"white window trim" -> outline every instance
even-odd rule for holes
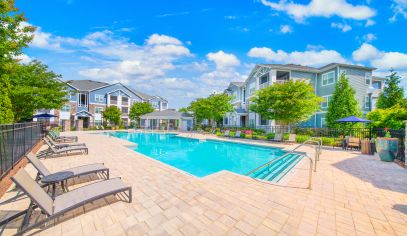
[[[71,106],[69,105],[63,105],[61,109],[61,112],[70,112],[71,110]],[[63,108],[65,107],[69,107],[69,111],[64,111]]]
[[[101,114],[102,114],[103,110],[104,110],[103,107],[95,107],[95,114]],[[100,109],[100,112],[98,113],[97,110],[98,109]]]
[[[332,97],[332,93],[331,95],[321,96],[323,99],[324,97],[326,102],[322,102],[321,105],[321,108],[328,108],[329,107],[330,97]],[[322,104],[323,104],[325,103],[328,105],[324,106]]]
[[[335,84],[335,80],[336,80],[335,76],[335,72],[334,71],[330,71],[330,72],[323,73],[321,76],[321,86],[327,86],[333,84]],[[332,73],[333,75],[333,82],[331,83],[329,83],[328,75]],[[326,78],[327,84],[324,85],[324,76],[326,76],[327,80]]]
[[[98,102],[104,102],[104,95],[102,94],[95,94],[95,101]],[[99,99],[100,98],[102,99]]]
[[[365,84],[368,85],[372,85],[372,76],[370,72],[365,72]],[[369,78],[369,83],[367,83],[367,81]]]
[[[369,109],[370,103],[369,99],[370,101],[370,97],[369,96],[365,96],[364,99],[364,107],[365,109]]]
[[[326,118],[325,117],[321,117],[320,120],[320,127],[323,128],[324,127],[323,124],[326,124]]]

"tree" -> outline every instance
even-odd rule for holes
[[[140,116],[144,115],[145,114],[150,113],[154,111],[154,109],[150,103],[146,102],[142,102],[140,103],[133,103],[130,109],[129,117],[133,120],[136,120],[138,125],[139,123],[140,125]]]
[[[120,125],[121,123],[121,116],[122,112],[121,111],[118,107],[114,106],[110,106],[106,108],[105,111],[102,112],[103,118],[111,124],[109,125]]]
[[[66,84],[59,80],[60,76],[51,71],[49,71],[47,66],[38,61],[33,61],[27,64],[15,64],[16,68],[11,76],[10,74],[11,88],[10,96],[12,100],[12,108],[14,115],[14,121],[20,121],[29,120],[32,118],[34,110],[43,109],[60,109],[64,103],[68,101],[67,99]]]
[[[261,115],[263,119],[274,120],[281,121],[288,124],[302,122],[308,120],[315,112],[319,110],[319,104],[323,99],[315,95],[313,87],[308,83],[304,81],[295,81],[291,80],[284,83],[276,83],[268,87],[258,90],[255,96],[251,100],[250,110]]]
[[[13,121],[12,104],[9,96],[10,92],[10,80],[9,76],[12,72],[13,66],[16,62],[17,57],[22,54],[22,49],[28,46],[29,42],[33,39],[30,33],[34,31],[34,28],[29,26],[23,26],[22,23],[26,21],[24,15],[18,11],[14,4],[14,0],[2,0],[0,3],[0,123],[9,123]]]
[[[328,127],[342,127],[351,125],[353,124],[340,123],[336,122],[336,120],[350,116],[360,116],[361,114],[359,102],[355,99],[355,91],[350,85],[348,80],[343,73],[336,84],[334,93],[329,101],[328,108],[326,115],[326,121]]]
[[[220,94],[212,94],[206,98],[200,98],[192,102],[188,108],[188,110],[193,112],[196,120],[199,124],[203,119],[208,119],[212,126],[216,126],[216,123],[225,116],[227,112],[233,111],[233,107],[230,103],[232,98],[228,95],[224,93]]]
[[[375,128],[383,128],[400,129],[405,128],[405,120],[407,120],[407,109],[401,105],[400,104],[396,104],[390,108],[384,109],[377,109],[368,113],[366,118],[372,121],[369,125],[370,127]]]
[[[390,69],[390,74],[387,78],[385,82],[385,86],[383,91],[379,96],[376,104],[377,108],[382,109],[384,109],[392,107],[401,101],[404,97],[404,90],[400,85],[400,78],[397,74],[393,69]]]
[[[189,112],[188,108],[184,107],[183,108],[179,108],[178,111],[181,112],[186,112],[184,113]]]

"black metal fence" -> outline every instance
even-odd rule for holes
[[[399,139],[399,146],[397,158],[399,161],[404,162],[405,160],[405,129],[401,129],[395,130],[396,129],[373,128],[315,128],[305,127],[285,126],[282,125],[278,126],[263,126],[247,127],[225,126],[221,129],[239,130],[246,129],[252,129],[258,131],[262,131],[266,133],[293,133],[299,135],[307,135],[311,137],[317,137],[338,138],[348,136],[356,137],[362,139],[369,139],[369,140],[381,137],[386,137],[387,133],[390,137]]]
[[[24,123],[4,124],[0,125],[0,179],[10,171],[22,158],[26,154],[40,141],[43,136],[44,131],[42,123],[36,122],[30,122],[28,123]]]

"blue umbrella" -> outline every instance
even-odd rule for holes
[[[342,118],[335,121],[337,122],[341,122],[345,123],[349,122],[350,123],[369,123],[372,121],[365,119],[353,116],[348,116],[350,117]]]
[[[58,116],[46,113],[41,113],[43,114],[38,114],[33,116],[33,118],[51,118],[58,117]]]

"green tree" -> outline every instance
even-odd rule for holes
[[[103,118],[111,124],[109,125],[120,125],[121,123],[121,116],[122,112],[121,111],[118,107],[114,106],[108,106],[110,107],[106,107],[105,111],[102,112]]]
[[[140,125],[140,116],[144,115],[145,114],[150,113],[154,111],[154,109],[150,103],[146,102],[142,102],[140,103],[133,103],[130,109],[129,117],[133,120],[136,120],[138,125],[139,123]]]
[[[314,113],[319,110],[319,104],[323,99],[315,95],[313,87],[308,83],[304,81],[293,81],[291,80],[284,83],[276,83],[271,86],[258,90],[255,96],[251,100],[250,110],[259,114],[265,119],[281,121],[288,124],[296,123],[305,121],[311,118]]]
[[[328,127],[345,127],[353,124],[340,123],[336,122],[336,120],[350,116],[360,116],[361,114],[359,102],[355,99],[355,91],[350,85],[348,80],[344,74],[342,74],[339,79],[335,86],[335,90],[329,102],[328,109],[326,115],[326,121]]]
[[[9,123],[13,121],[12,104],[9,96],[11,87],[10,86],[10,80],[9,76],[13,71],[14,65],[17,57],[22,54],[22,49],[28,46],[29,42],[33,39],[30,33],[34,31],[34,28],[29,26],[22,26],[22,23],[26,21],[24,14],[19,12],[19,10],[15,7],[14,0],[2,0],[0,3],[0,123]]]
[[[223,93],[221,94],[212,94],[206,98],[200,98],[192,102],[188,108],[188,110],[193,112],[198,124],[204,119],[208,119],[212,126],[216,126],[217,122],[225,116],[227,112],[233,111],[233,107],[230,103],[232,98],[228,95]]]
[[[390,75],[386,78],[385,85],[383,92],[379,95],[376,105],[378,109],[384,109],[392,107],[401,101],[404,97],[404,90],[400,85],[400,78],[394,70],[392,70],[394,69],[390,70]]]
[[[377,109],[372,111],[367,114],[367,119],[371,120],[372,121],[369,125],[370,127],[377,128],[383,128],[400,129],[405,128],[405,120],[407,120],[407,109],[401,105],[397,104],[393,106],[393,107],[385,109]]]
[[[184,107],[183,108],[179,108],[178,111],[181,112],[189,112],[188,108]]]
[[[14,73],[10,75],[11,87],[11,91],[10,96],[12,100],[12,107],[15,121],[22,121],[31,119],[35,110],[42,109],[60,109],[64,103],[68,101],[67,99],[66,84],[59,80],[60,76],[51,71],[49,71],[47,66],[38,61],[33,61],[27,64],[16,64],[15,67]]]

